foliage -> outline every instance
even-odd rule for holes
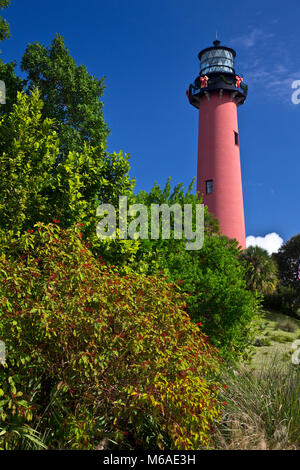
[[[141,191],[137,194],[131,195],[129,202],[131,204],[136,204],[140,203],[150,208],[151,204],[169,204],[167,205],[179,204],[183,207],[185,203],[193,205],[193,216],[196,216],[194,211],[197,204],[202,203],[202,198],[192,192],[194,187],[195,177],[191,182],[186,192],[184,190],[183,184],[181,183],[176,184],[172,191],[171,182],[171,178],[169,177],[163,189],[156,182],[148,194],[146,191]],[[220,234],[219,222],[212,214],[208,212],[207,206],[204,207],[204,220],[205,230],[208,235],[213,235]],[[195,229],[195,223],[192,228]]]
[[[122,266],[126,270],[137,271],[145,273],[156,273],[162,270],[161,259],[164,255],[166,251],[172,250],[172,239],[174,242],[173,230],[171,226],[171,240],[164,240],[161,236],[161,219],[160,222],[160,234],[157,240],[151,238],[151,223],[148,224],[148,240],[139,239],[131,240],[107,240],[107,243],[93,241],[93,246],[96,250],[97,245],[101,246],[102,253],[105,246],[105,252],[104,256],[107,261]],[[172,191],[169,177],[163,190],[156,182],[150,192],[141,191],[137,194],[132,193],[128,195],[128,208],[134,204],[143,204],[148,210],[148,220],[150,223],[150,213],[152,204],[167,204],[170,206],[174,204],[180,204],[182,208],[184,204],[191,204],[193,216],[193,230],[195,230],[195,209],[197,204],[201,203],[201,199],[192,193],[194,179],[185,194],[182,183],[176,184]],[[207,235],[219,234],[219,225],[217,220],[207,210],[205,206],[204,216],[205,230]],[[175,244],[180,243],[185,245],[186,241],[184,234],[182,241],[176,240]],[[174,216],[171,211],[171,225],[174,225]],[[119,221],[119,215],[117,210],[117,224]],[[127,228],[130,221],[130,217],[128,217]],[[164,272],[168,275],[168,269]]]
[[[112,155],[107,158],[98,150],[86,143],[81,153],[70,152],[64,159],[57,164],[57,158],[60,152],[58,136],[54,128],[53,120],[42,117],[43,103],[40,98],[39,92],[35,89],[30,97],[23,93],[18,93],[17,103],[13,107],[12,112],[0,118],[0,171],[1,175],[0,188],[0,210],[1,218],[0,227],[4,230],[12,230],[16,233],[31,227],[37,222],[51,222],[54,218],[62,221],[63,226],[69,227],[78,220],[85,221],[85,234],[94,233],[96,226],[96,213],[97,201],[105,198],[109,202],[117,201],[119,194],[125,193],[131,190],[133,183],[128,177],[129,163],[128,158],[121,153]]]
[[[48,49],[37,43],[28,46],[22,60],[22,69],[27,72],[27,79],[22,80],[14,74],[15,63],[7,64],[0,62],[0,78],[5,81],[7,92],[7,104],[1,106],[0,112],[3,117],[0,122],[0,164],[2,176],[1,216],[0,228],[17,231],[26,229],[38,221],[48,223],[55,219],[63,221],[64,227],[69,227],[78,220],[85,221],[84,236],[94,239],[97,221],[96,208],[100,202],[117,204],[119,195],[131,193],[135,181],[129,178],[129,157],[121,152],[109,154],[105,150],[108,130],[103,117],[103,103],[99,100],[103,95],[104,83],[88,73],[84,66],[77,66],[66,47],[63,38],[57,35]],[[27,89],[28,99],[21,91]]]
[[[28,89],[32,91],[35,87],[39,88],[44,105],[42,112],[44,118],[55,119],[55,129],[59,137],[60,145],[61,159],[65,159],[70,152],[83,152],[85,142],[96,148],[99,154],[99,149],[104,152],[108,130],[102,113],[103,103],[100,99],[103,95],[104,89],[104,79],[99,80],[89,73],[83,65],[77,66],[69,51],[66,47],[62,36],[56,35],[49,49],[36,42],[28,46],[23,56],[21,65],[22,71],[27,72],[27,79]]]
[[[242,254],[242,259],[244,259],[247,267],[246,278],[247,287],[253,292],[258,292],[264,294],[270,294],[275,291],[278,279],[277,278],[277,265],[273,258],[269,255],[267,251],[257,246],[249,246]]]
[[[15,72],[16,62],[7,63],[7,64],[0,60],[0,79],[5,82],[6,92],[6,103],[0,105],[0,116],[12,112],[13,106],[17,100],[17,93],[22,91],[24,87],[24,81],[20,77],[16,76]]]
[[[247,356],[251,349],[252,340],[256,334],[259,309],[259,298],[254,295],[246,289],[244,278],[245,271],[238,259],[239,252],[234,243],[230,243],[225,237],[205,237],[204,247],[200,251],[190,252],[174,249],[165,259],[165,265],[169,270],[170,278],[182,285],[182,291],[190,294],[187,301],[188,307],[188,312],[194,321],[203,325],[203,330],[209,337],[211,343],[219,349],[222,356],[229,360]]]
[[[96,234],[91,234],[89,239],[92,244],[94,254],[100,253],[107,262],[118,266],[123,273],[133,272],[149,273],[156,273],[162,270],[162,267],[160,258],[164,256],[165,251],[172,250],[172,245],[170,245],[170,240],[164,240],[160,237],[156,240],[151,239],[151,226],[149,222],[148,229],[148,240],[133,239],[128,238],[124,240],[118,238],[119,234],[118,228],[116,239],[98,240]],[[163,190],[156,182],[149,193],[142,191],[137,194],[128,193],[127,208],[135,204],[142,204],[147,208],[150,222],[150,208],[151,204],[179,204],[183,207],[184,204],[191,204],[193,208],[193,230],[195,230],[195,207],[202,201],[196,195],[192,194],[194,180],[190,185],[185,195],[182,183],[175,185],[172,192],[169,178]],[[219,225],[217,220],[207,210],[205,206],[204,220],[206,233],[209,235],[219,233]],[[120,216],[117,204],[116,210],[117,228],[120,221]],[[128,216],[127,225],[127,229],[133,217]],[[174,217],[171,212],[171,224],[174,224]],[[173,232],[171,228],[171,239],[173,236]],[[168,275],[168,269],[164,272]]]
[[[280,310],[285,313],[294,316],[292,315],[300,314],[300,281],[298,278],[298,269],[300,257],[300,234],[293,237],[282,245],[277,254],[273,254],[278,266],[278,272],[279,282],[276,291],[265,299],[266,306]]]
[[[48,448],[92,449],[101,440],[108,438],[116,442],[119,448],[163,448],[166,442],[169,449],[195,449],[209,446],[211,427],[220,414],[222,406],[218,399],[218,384],[210,380],[210,374],[218,369],[218,356],[199,327],[191,322],[185,311],[181,293],[177,287],[161,276],[128,275],[120,277],[117,270],[96,259],[82,240],[81,223],[69,230],[60,229],[58,223],[46,225],[40,223],[19,237],[3,236],[0,263],[0,337],[6,344],[8,362],[0,367],[0,407],[1,425],[7,432],[0,436],[1,447],[12,448],[10,428],[29,425],[42,434],[49,432]],[[144,435],[145,419],[152,430],[151,441]],[[13,441],[14,448],[20,448],[20,444]]]
[[[300,387],[300,368],[290,363],[286,365],[281,363],[276,355],[266,360],[260,370],[255,373],[251,368],[239,365],[230,371],[222,371],[219,379],[225,386],[221,395],[227,404],[220,424],[216,430],[214,444],[217,449],[228,450],[276,450],[299,449],[300,445],[299,425],[300,419],[300,403],[299,399]]]
[[[10,33],[9,25],[8,25],[7,21],[0,16],[0,41],[2,41],[9,38],[11,36]],[[0,10],[9,6],[10,2],[10,0],[0,0]]]
[[[298,279],[298,270],[300,255],[300,234],[293,237],[283,244],[275,256],[276,260],[278,264],[279,272],[279,278],[283,285],[289,286],[295,289],[300,295],[300,283]]]
[[[38,219],[43,220],[48,216],[49,207],[47,194],[53,184],[51,175],[51,171],[57,155],[57,138],[55,132],[51,128],[52,123],[48,119],[42,122],[40,113],[42,105],[36,90],[30,99],[25,94],[18,93],[18,104],[14,106],[11,114],[3,116],[0,121],[0,169],[1,174],[0,187],[0,195],[1,227],[5,230],[13,229],[16,231],[24,229],[24,224],[31,224]]]
[[[178,285],[184,293],[188,294],[187,302],[188,312],[193,320],[198,323],[202,323],[204,332],[208,335],[212,344],[219,349],[224,358],[229,359],[244,355],[251,349],[252,340],[256,333],[256,325],[255,320],[259,311],[259,297],[246,290],[245,275],[245,268],[240,261],[240,252],[236,242],[230,242],[227,238],[220,235],[218,229],[218,224],[205,207],[205,235],[203,249],[186,251],[186,240],[184,235],[182,240],[172,238],[168,240],[139,240],[139,245],[134,266],[135,270],[143,270],[148,273],[162,272]],[[149,193],[143,192],[130,197],[130,203],[144,203],[149,209],[152,204],[192,204],[194,215],[196,205],[202,201],[191,192],[192,183],[185,194],[182,185],[176,185],[172,193],[169,180],[163,190],[156,184]]]
[[[29,426],[27,423],[19,425],[16,420],[11,421],[8,426],[6,425],[0,425],[0,450],[13,449],[19,448],[23,450],[42,450],[46,449],[43,439],[39,432]],[[0,396],[2,398],[1,393]]]
[[[266,295],[264,298],[264,306],[267,308],[273,309],[281,312],[287,315],[293,316],[297,316],[300,312],[299,310],[300,300],[297,296],[297,291],[293,287],[284,285],[281,281],[279,281],[275,292],[270,295]]]

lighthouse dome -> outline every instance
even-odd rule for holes
[[[207,48],[200,52],[198,56],[200,60],[200,75],[206,75],[212,73],[226,73],[235,74],[234,65],[234,59],[236,54],[234,50],[228,47],[220,46],[220,41],[216,40],[214,43],[214,47]]]

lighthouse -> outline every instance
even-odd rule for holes
[[[220,40],[215,40],[212,46],[201,51],[198,55],[200,62],[200,74],[190,86],[187,95],[191,104],[199,110],[198,156],[197,175],[197,193],[203,196],[203,203],[208,206],[208,210],[219,220],[221,233],[231,239],[236,238],[242,248],[246,248],[242,184],[240,156],[240,138],[238,128],[237,107],[243,104],[247,95],[247,87],[243,82],[243,78],[235,72],[234,63],[236,53],[232,48],[221,46]]]

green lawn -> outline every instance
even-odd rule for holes
[[[251,364],[256,369],[261,368],[269,358],[276,356],[277,360],[281,362],[286,362],[291,360],[291,356],[293,351],[291,346],[294,340],[300,339],[300,320],[288,316],[280,313],[279,312],[265,311],[264,319],[262,319],[259,335],[256,338],[254,343],[255,347],[255,352],[253,356]]]

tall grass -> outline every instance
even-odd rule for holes
[[[254,371],[248,366],[239,366],[237,370],[224,371],[220,379],[224,386],[222,397],[226,403],[225,411],[221,422],[215,430],[214,441],[214,447],[218,449],[273,449],[300,449],[300,367],[292,364],[284,364],[275,356],[265,364],[263,368],[258,371]]]
[[[48,432],[43,433],[43,435],[35,429],[27,425],[19,425],[11,423],[10,425],[5,428],[0,426],[0,450],[43,450],[47,449],[45,442],[46,442]]]

